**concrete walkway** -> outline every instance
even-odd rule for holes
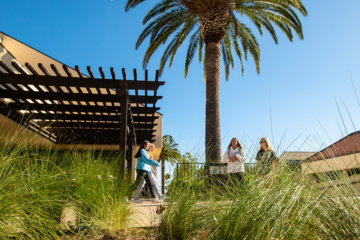
[[[154,203],[149,199],[141,199],[142,203],[134,203],[130,200],[129,202],[134,211],[134,213],[131,221],[132,223],[132,227],[154,227],[159,225],[160,221],[160,215],[156,213],[158,206],[166,207],[166,202],[160,203]]]

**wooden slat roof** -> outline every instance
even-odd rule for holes
[[[114,69],[110,67],[111,79],[107,79],[102,68],[99,68],[101,78],[95,78],[91,68],[87,67],[90,78],[83,74],[78,66],[74,66],[78,76],[73,76],[66,65],[63,65],[63,69],[67,75],[63,77],[52,63],[48,68],[39,62],[38,66],[42,73],[37,73],[29,63],[25,64],[26,68],[13,61],[11,66],[17,70],[18,74],[0,60],[0,99],[12,99],[7,101],[0,101],[0,111],[3,115],[7,115],[17,122],[27,126],[37,132],[57,143],[119,144],[121,117],[120,94],[122,86],[127,86],[126,92],[129,106],[128,113],[127,133],[133,135],[137,141],[147,140],[151,141],[155,135],[155,120],[160,117],[156,113],[160,108],[156,106],[157,101],[163,97],[157,95],[157,89],[166,83],[158,80],[158,70],[156,72],[154,81],[148,81],[148,71],[145,69],[145,80],[138,80],[136,68],[133,72],[134,80],[128,80],[125,69],[122,69],[122,80],[116,77]],[[144,94],[140,95],[141,90]]]

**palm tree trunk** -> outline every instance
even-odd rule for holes
[[[162,182],[161,180],[162,184],[162,194],[165,194],[165,160],[161,159],[160,158],[161,162],[161,172]]]
[[[221,162],[221,145],[220,122],[220,105],[219,101],[220,89],[220,73],[221,61],[220,42],[208,42],[206,45],[206,111],[206,162]]]

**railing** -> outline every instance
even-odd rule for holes
[[[179,179],[187,180],[194,179],[199,179],[207,177],[211,175],[216,175],[227,174],[227,164],[225,163],[177,163],[175,171],[176,181],[179,181]],[[244,163],[245,170],[244,174],[252,174],[256,172],[256,163]]]

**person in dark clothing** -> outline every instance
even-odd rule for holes
[[[257,162],[257,165],[256,170],[260,176],[264,176],[266,175],[273,169],[278,165],[278,160],[279,160],[268,138],[262,138],[260,141],[260,149],[257,154],[256,158]]]

